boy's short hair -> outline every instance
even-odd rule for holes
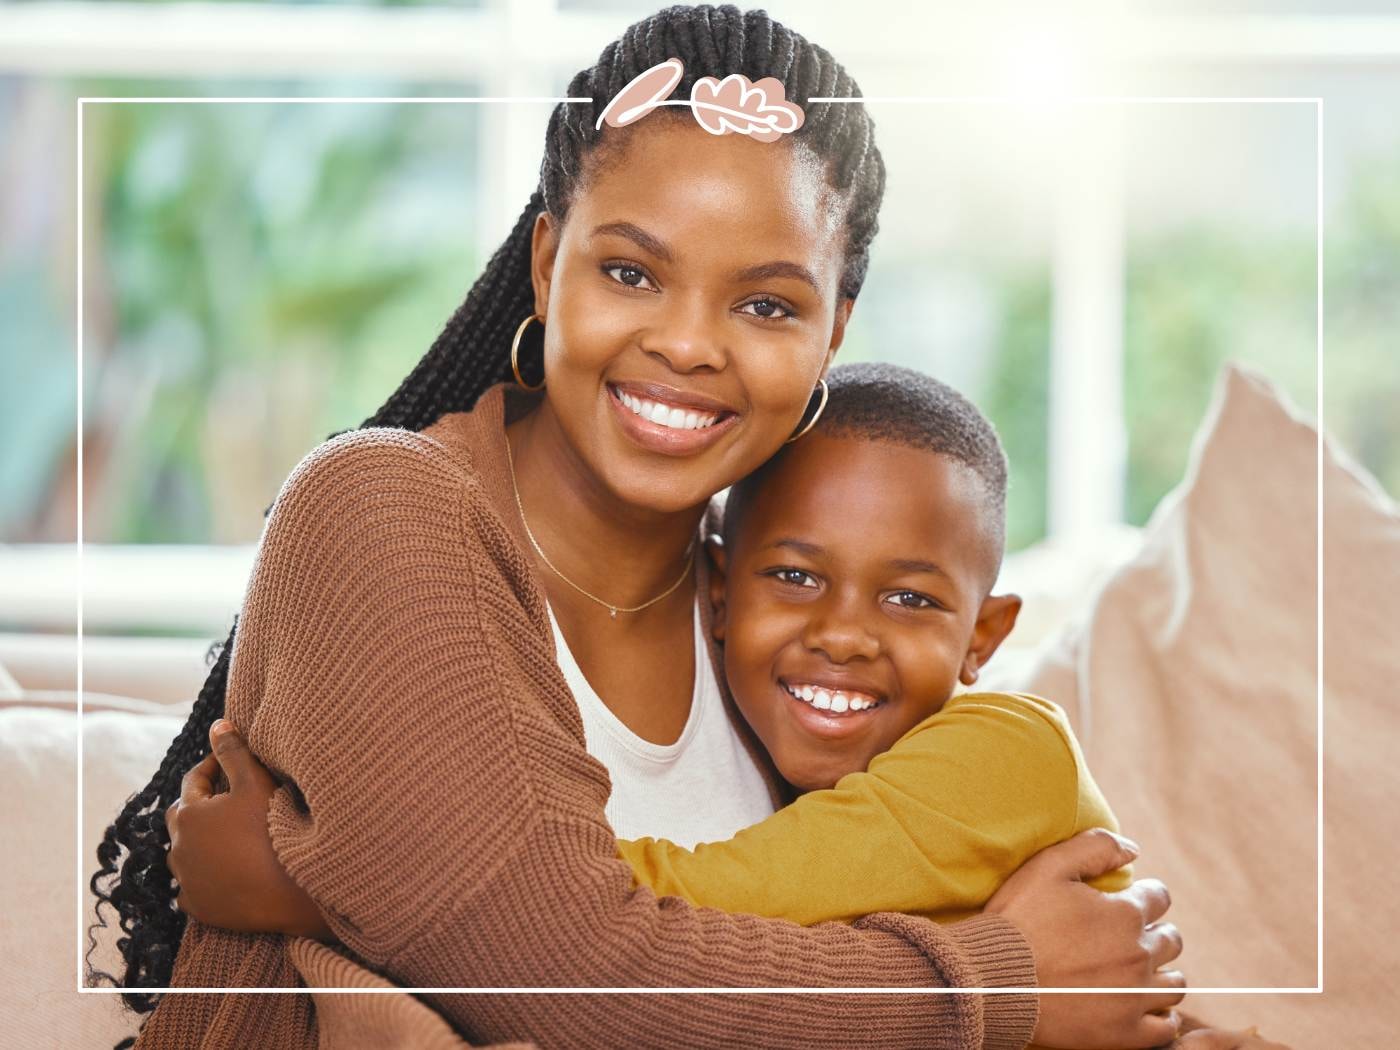
[[[813,429],[829,436],[888,442],[947,456],[965,465],[982,480],[986,494],[987,526],[997,546],[997,563],[1004,543],[1008,461],[994,426],[972,402],[943,382],[915,370],[878,361],[844,364],[830,369],[826,378],[829,389],[828,404]],[[732,546],[744,505],[769,468],[782,460],[782,449],[763,466],[731,487],[726,503],[722,534],[726,548]]]

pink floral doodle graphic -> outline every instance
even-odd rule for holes
[[[699,78],[693,86],[689,100],[664,100],[681,80],[684,68],[680,58],[670,58],[638,75],[611,99],[598,118],[595,128],[600,128],[604,122],[613,127],[623,127],[636,121],[655,108],[665,105],[690,106],[701,128],[714,135],[734,133],[746,134],[758,141],[771,142],[802,127],[804,111],[796,104],[785,100],[785,89],[781,82],[770,76],[751,83],[743,74],[729,74],[721,80],[711,77]]]
[[[684,68],[680,58],[671,58],[656,65],[638,75],[610,100],[600,115],[594,129],[600,128],[605,121],[612,127],[623,127],[636,121],[659,105],[666,104],[661,101],[674,89],[683,75]]]
[[[733,132],[747,134],[756,140],[766,142],[776,141],[782,134],[795,132],[803,124],[803,112],[800,107],[784,99],[784,87],[776,78],[768,77],[752,83],[743,74],[730,74],[721,81],[709,76],[695,81],[691,97],[696,119],[704,129],[716,135]]]

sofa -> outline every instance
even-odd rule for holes
[[[1400,718],[1389,693],[1400,627],[1400,510],[1361,469],[1327,441],[1262,376],[1227,366],[1195,440],[1187,475],[1104,573],[1069,577],[1057,598],[1069,615],[1051,631],[1027,601],[1036,646],[989,668],[981,686],[1024,689],[1052,698],[1068,709],[1092,768],[1126,831],[1144,846],[1136,871],[1165,879],[1173,893],[1172,917],[1187,938],[1181,963],[1193,987],[1314,989],[1286,994],[1194,994],[1191,1011],[1223,1025],[1253,1026],[1298,1050],[1389,1046],[1400,999],[1390,975],[1400,970],[1400,911],[1389,876],[1400,868],[1400,842],[1390,817],[1400,802],[1400,775],[1381,755]],[[165,649],[155,677],[175,684],[155,698],[86,690],[80,734],[74,689],[1,652],[0,711],[0,802],[14,859],[5,866],[0,1009],[7,1022],[3,1043],[31,1048],[109,1046],[135,1029],[113,994],[77,991],[93,901],[86,885],[102,830],[128,795],[142,786],[183,721],[203,670],[203,643]],[[333,996],[324,996],[324,1046],[394,1045],[394,1017],[376,1034],[338,1031]],[[98,930],[90,957],[97,969],[114,968],[115,931]],[[307,982],[336,969],[308,947]],[[441,1046],[464,1045],[444,1029]],[[1319,523],[1325,572],[1318,576]],[[405,996],[404,1009],[427,1009]]]

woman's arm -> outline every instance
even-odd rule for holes
[[[873,911],[901,911],[947,920],[979,911],[1005,879],[1036,852],[1094,824],[1116,832],[1119,827],[1094,784],[1082,782],[1063,718],[1045,702],[1007,694],[969,694],[957,697],[872,761],[867,771],[846,775],[831,789],[807,793],[777,813],[723,841],[683,848],[668,841],[648,838],[618,843],[640,884],[699,905],[784,918],[805,924],[831,920],[849,921]],[[1121,890],[1132,881],[1126,866],[1092,881],[1100,889]]]
[[[266,813],[274,785],[268,773],[248,751],[235,729],[211,733],[214,753],[186,777],[180,802],[171,812],[171,865],[181,883],[180,905],[199,919],[198,930],[208,935],[212,924],[238,930],[296,933],[334,941],[334,934],[315,901],[283,873],[266,831]],[[1007,917],[1024,929],[1042,963],[1037,976],[1042,985],[1109,986],[1113,983],[1141,986],[1144,979],[1108,965],[1121,951],[1137,949],[1141,924],[1159,918],[1167,906],[1167,898],[1139,896],[1147,882],[1115,901],[1083,886],[1079,880],[1114,868],[1127,859],[1116,840],[1099,830],[1042,851],[1010,878],[988,904],[988,910]],[[1045,1044],[1072,1047],[1103,1046],[1105,1036],[1121,1027],[1122,999],[1050,996],[1051,1010],[1043,1010],[1038,1031]],[[1158,963],[1174,956],[1180,948],[1162,923],[1147,948]],[[230,783],[229,791],[213,795],[212,775],[221,766]],[[1115,940],[1105,934],[1113,921],[1123,922],[1126,902],[1129,921]],[[1130,1011],[1141,1015],[1149,1004],[1130,1000]]]
[[[265,830],[266,812],[273,789],[272,779],[246,748],[236,730],[220,728],[211,735],[215,753],[187,775],[179,804],[171,809],[172,866],[182,885],[181,907],[197,916],[200,933],[212,932],[205,923],[241,930],[304,934],[334,941],[334,935],[315,902],[282,872]],[[1041,852],[1007,881],[987,907],[1023,925],[1038,954],[1056,965],[1042,966],[1038,976],[1043,984],[1105,986],[1120,976],[1105,965],[1112,941],[1104,936],[1110,917],[1106,898],[1081,886],[1077,880],[1114,867],[1126,859],[1115,840],[1097,830]],[[1061,995],[1052,1002],[1074,1006],[1057,1019],[1053,1011],[1043,1011],[1040,1028],[1048,1045],[1099,1047],[1105,1034],[1116,1029],[1112,1002],[1098,997],[1069,999]],[[1161,896],[1154,907],[1133,919],[1117,944],[1134,946],[1139,923],[1159,918],[1168,903]],[[1164,926],[1157,926],[1154,956],[1160,962],[1178,952]],[[230,791],[213,795],[211,777],[221,765],[230,782]],[[1077,906],[1090,905],[1073,927],[1065,895],[1078,893]],[[1133,915],[1144,901],[1129,906]],[[1113,913],[1122,919],[1121,905]]]
[[[1016,926],[1044,930],[1014,909],[947,927],[893,914],[811,928],[692,907],[634,887],[602,812],[608,784],[604,769],[584,751],[568,686],[538,669],[552,664],[542,606],[511,584],[530,570],[478,487],[434,441],[408,432],[359,431],[297,469],[268,525],[231,672],[228,718],[247,729],[249,745],[289,784],[275,792],[267,818],[278,861],[324,912],[337,937],[361,957],[407,986],[939,986],[1028,985],[1035,979],[1031,956]],[[1031,1035],[1033,996],[900,996],[794,997],[778,1025],[764,1000],[634,996],[616,1014],[638,1032],[722,1044],[770,1032],[773,1045],[833,1046],[877,1038],[885,1045],[1019,1045]],[[580,1011],[543,1009],[529,997],[434,997],[455,1024],[485,1038],[530,1036],[546,1044],[604,1045],[611,1037],[579,1023]],[[1064,893],[1057,934],[1078,938],[1069,954],[1082,966],[1085,950],[1121,985],[1137,979],[1122,945],[1137,945],[1141,914],[1129,938],[1122,908],[1096,926],[1078,897]],[[1114,1016],[1124,1045],[1148,1045],[1142,999]],[[1060,888],[1047,877],[1042,902]]]

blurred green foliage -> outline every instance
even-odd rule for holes
[[[356,425],[379,405],[435,337],[474,277],[476,107],[414,104],[206,105],[139,104],[93,107],[88,118],[89,181],[100,189],[101,268],[88,278],[109,281],[114,313],[108,331],[87,333],[93,359],[107,373],[89,412],[112,432],[113,457],[103,485],[112,496],[109,515],[90,530],[106,543],[255,540],[265,507],[296,460],[331,432]]]
[[[1345,209],[1328,223],[1325,259],[1326,332],[1324,404],[1326,430],[1338,438],[1343,449],[1368,469],[1392,496],[1400,496],[1400,146],[1390,153],[1353,164]]]
[[[1308,416],[1316,416],[1316,247],[1312,241],[1255,234],[1246,240],[1209,228],[1175,230],[1171,235],[1130,245],[1125,286],[1124,369],[1124,410],[1128,433],[1128,472],[1125,496],[1125,521],[1143,525],[1163,495],[1183,477],[1192,437],[1204,416],[1220,367],[1227,359],[1253,367],[1274,381]]]
[[[1037,267],[1005,277],[1001,284],[1002,320],[995,358],[988,371],[988,388],[974,396],[1000,434],[1009,463],[1006,528],[1008,550],[1019,550],[1044,537],[1047,530],[1049,465],[1047,456],[1051,325],[1051,290],[1049,273],[1044,267]]]
[[[246,542],[256,539],[265,509],[295,462],[330,433],[357,425],[379,405],[427,348],[476,276],[477,107],[437,105],[139,105],[91,106],[85,143],[89,249],[86,412],[101,475],[89,490],[89,539],[99,542]],[[1312,237],[1231,236],[1215,226],[1130,238],[1125,277],[1124,396],[1129,442],[1125,520],[1140,524],[1178,480],[1221,362],[1233,358],[1261,369],[1310,414],[1316,401],[1315,245]],[[1400,156],[1353,166],[1354,178],[1327,231],[1327,427],[1393,492],[1400,491],[1400,294]],[[1047,397],[1052,303],[1048,270],[1039,264],[978,264],[996,319],[980,389],[969,389],[1001,431],[1013,467],[1008,518],[1010,549],[1025,547],[1046,533]],[[39,294],[36,271],[0,272],[0,310],[24,321],[17,375],[44,375],[44,383],[10,386],[1,427],[32,442],[25,471],[4,475],[17,514],[45,497],[44,472],[56,470],[71,437],[71,372],[44,366],[59,332],[58,305]],[[875,295],[842,360],[889,354]],[[137,93],[144,85],[83,84],[84,95]]]

